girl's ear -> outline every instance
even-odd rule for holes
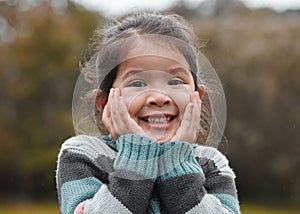
[[[205,93],[206,87],[205,86],[201,84],[202,85],[198,85],[198,88],[199,96],[200,99],[201,101]]]
[[[103,90],[98,89],[94,89],[92,93],[95,104],[99,112],[102,113],[106,104],[108,100],[108,97],[107,96],[103,97],[105,96],[99,96],[102,91]]]

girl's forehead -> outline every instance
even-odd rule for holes
[[[164,56],[158,55],[140,54],[140,55],[133,57],[130,58],[123,62],[119,64],[118,68],[119,70],[123,68],[131,68],[137,70],[158,70],[165,71],[169,70],[180,69],[185,70],[190,72],[190,68],[188,64],[184,59],[180,61]]]
[[[127,52],[124,56],[124,58],[120,61],[126,61],[130,59],[139,57],[144,56],[153,56],[171,60],[185,67],[189,68],[189,65],[182,52],[173,44],[166,41],[161,41],[153,40],[138,38],[134,43],[130,45],[126,52]]]

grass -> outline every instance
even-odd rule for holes
[[[6,204],[0,205],[0,214],[4,213],[7,214],[59,214],[59,209],[57,204],[21,204],[18,203],[14,204]],[[242,204],[241,207],[242,214],[299,214],[300,210],[298,210],[286,207],[279,207],[251,204]]]
[[[41,203],[36,204],[34,203],[18,203],[14,204],[5,204],[1,205],[0,203],[0,214],[44,214],[59,214],[59,208],[57,204]]]
[[[300,214],[300,210],[295,208],[286,207],[278,206],[263,205],[253,204],[241,204],[241,210],[242,214]]]

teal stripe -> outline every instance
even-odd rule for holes
[[[85,179],[71,181],[64,183],[61,189],[61,213],[64,214],[73,214],[77,206],[82,202],[88,199],[91,199],[97,192],[100,188],[102,184],[102,182],[97,179],[93,177],[88,177],[90,178],[83,178]]]
[[[181,145],[178,141],[176,145],[175,141],[171,141],[173,142],[168,142],[161,145],[160,151],[159,155],[161,156],[168,152],[169,152],[169,150],[176,148],[178,148],[175,150],[178,150],[179,147],[182,147],[182,143]]]
[[[119,137],[117,141],[117,145],[118,149],[120,152],[119,156],[125,157],[131,160],[147,160],[152,159],[158,157],[159,151],[159,144],[145,137],[144,137],[137,135],[131,134],[127,134]]]
[[[192,152],[192,148],[190,144],[183,142],[170,142],[162,145],[160,153],[159,168],[160,169],[159,173],[161,181],[165,181],[173,178],[182,176],[192,174],[198,173],[204,175],[203,171],[201,167],[196,160]]]
[[[145,137],[133,134],[127,134],[119,137],[117,141],[117,145],[119,152],[117,157],[114,163],[114,168],[117,170],[125,170],[133,172],[148,178],[152,179],[157,177],[158,169],[158,164],[159,144]]]
[[[158,200],[156,199],[151,199],[150,204],[149,211],[148,209],[148,214],[158,214],[162,213],[160,211],[160,204]]]
[[[125,157],[119,156],[121,157],[117,157],[117,158],[114,165],[115,170],[127,170],[138,174],[145,177],[145,178],[154,179],[157,177],[158,171],[158,166],[157,161],[156,159],[142,160],[134,160],[128,159]]]
[[[225,194],[211,194],[213,195],[219,199],[224,208],[225,208],[230,211],[231,211],[236,214],[240,214],[239,205],[239,203],[237,199],[231,195]]]
[[[191,162],[183,162],[178,166],[173,168],[167,167],[169,170],[164,172],[162,171],[159,172],[159,175],[161,175],[160,180],[161,181],[163,182],[171,179],[177,177],[193,174],[198,173],[204,175],[202,168],[196,164],[191,164]],[[173,170],[170,170],[171,169]]]

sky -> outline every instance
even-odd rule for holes
[[[89,9],[96,11],[100,11],[103,15],[109,17],[118,16],[126,13],[132,11],[140,9],[145,9],[162,10],[167,9],[171,6],[177,4],[180,0],[72,0],[73,1],[82,5]],[[300,0],[241,0],[246,5],[251,8],[270,8],[280,12],[290,9],[300,9]],[[187,3],[190,7],[194,7],[205,0],[181,0]]]

